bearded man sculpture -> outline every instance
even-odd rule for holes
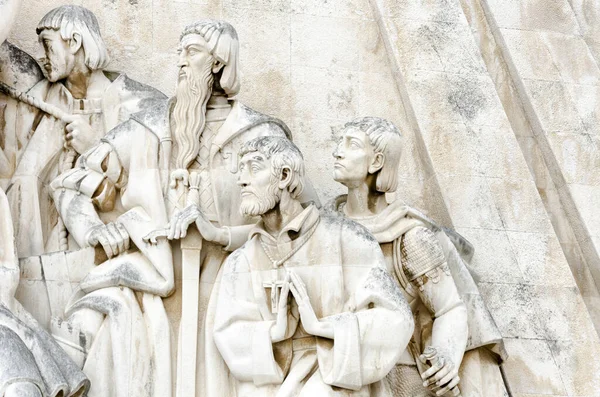
[[[253,216],[259,215],[261,219],[251,231],[249,241],[230,256],[225,263],[219,291],[214,334],[216,343],[237,382],[237,396],[392,396],[381,381],[395,364],[408,342],[414,326],[410,310],[399,289],[386,269],[384,259],[377,243],[365,229],[349,220],[338,217],[321,216],[313,204],[304,208],[297,199],[303,188],[304,167],[302,155],[291,141],[278,137],[263,137],[247,142],[240,152],[241,212]]]
[[[132,114],[166,97],[157,90],[129,79],[123,74],[104,71],[110,61],[96,17],[88,9],[73,5],[65,5],[49,11],[39,23],[36,31],[45,56],[40,60],[46,78],[38,82],[26,93],[30,96],[53,106],[64,114],[62,120],[48,114],[38,108],[23,103],[18,107],[14,125],[5,127],[5,134],[11,145],[4,149],[11,165],[11,178],[6,191],[11,205],[19,254],[23,257],[42,254],[71,248],[60,219],[52,202],[49,184],[58,174],[72,168],[78,155],[98,143],[105,133],[127,119]]]
[[[398,183],[398,168],[402,147],[401,133],[394,125],[383,119],[371,117],[357,119],[345,125],[342,138],[335,150],[334,179],[348,188],[348,194],[335,199],[328,208],[365,226],[377,239],[384,253],[388,270],[395,275],[414,313],[416,328],[408,348],[388,378],[396,396],[411,397],[435,395],[490,396],[505,396],[506,390],[497,364],[504,354],[500,334],[484,303],[472,278],[457,250],[445,233],[425,216],[398,200],[388,205],[385,194],[396,190]],[[463,237],[453,232],[453,238],[460,242]]]
[[[185,396],[222,396],[229,385],[227,369],[214,345],[211,332],[216,298],[211,300],[211,293],[222,263],[230,251],[242,245],[256,219],[239,213],[240,198],[236,178],[238,170],[238,150],[245,141],[261,136],[290,137],[290,130],[281,121],[251,110],[232,98],[239,92],[238,40],[236,31],[230,24],[220,21],[204,20],[185,27],[180,40],[179,80],[175,97],[147,111],[137,114],[104,137],[101,143],[83,156],[80,167],[57,178],[53,183],[55,201],[69,231],[81,246],[102,246],[110,260],[93,269],[79,285],[86,295],[67,311],[71,314],[75,308],[90,307],[105,313],[108,303],[96,298],[113,287],[125,287],[163,298],[170,295],[174,288],[173,258],[169,242],[160,236],[181,241],[181,245],[173,243],[174,249],[182,252],[182,312],[179,335],[177,394]],[[112,210],[119,200],[126,212],[107,225],[100,219],[99,213]],[[157,372],[170,361],[154,357],[148,367]],[[84,328],[95,322],[73,316],[71,321]],[[148,345],[167,347],[169,338],[163,335],[163,340],[152,339]],[[167,396],[166,381],[161,380],[161,393],[155,391],[154,395]],[[125,361],[114,364],[120,368],[135,363],[131,356]],[[131,396],[142,395],[143,389],[128,388]],[[165,317],[161,303],[159,308],[152,309]],[[171,373],[163,367],[162,376]],[[114,288],[111,293],[121,294],[118,288]]]

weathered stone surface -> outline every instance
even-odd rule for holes
[[[323,203],[345,191],[332,181],[332,152],[345,122],[359,116],[383,116],[399,127],[405,137],[398,192],[388,194],[389,201],[399,198],[423,210],[442,225],[455,228],[476,248],[470,269],[507,344],[510,359],[504,364],[506,379],[514,396],[594,397],[600,388],[600,342],[593,324],[600,324],[598,287],[600,278],[600,80],[597,2],[584,0],[350,0],[311,1],[291,0],[217,0],[43,1],[25,1],[9,38],[36,58],[40,53],[34,27],[51,8],[68,3],[82,5],[95,12],[112,58],[109,69],[125,71],[130,77],[174,95],[179,72],[176,48],[183,27],[203,17],[231,21],[239,33],[242,88],[237,98],[251,107],[283,120],[290,127],[295,142],[304,154],[308,176]],[[98,260],[89,249],[73,253],[68,263],[84,262],[91,266],[67,267],[62,253],[42,258],[31,257],[21,260],[21,281],[16,296],[43,327],[49,327],[51,315],[60,315],[75,290]],[[177,330],[182,317],[181,266],[174,270],[174,295],[163,301],[171,328]],[[137,307],[143,298],[119,294],[121,307]],[[142,311],[125,311],[141,324]],[[205,290],[199,309],[204,311],[209,298]],[[181,263],[181,251],[176,248],[175,263]],[[151,335],[164,338],[164,328]],[[101,380],[102,369],[94,368]],[[206,271],[216,276],[217,268]],[[0,138],[0,150],[7,141]]]

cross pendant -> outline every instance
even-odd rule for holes
[[[284,281],[275,279],[275,280],[268,282],[263,283],[263,287],[267,290],[270,289],[271,313],[275,314],[278,312],[278,308],[281,290],[284,285]]]

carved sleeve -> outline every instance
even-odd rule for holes
[[[440,270],[445,271],[447,268],[443,251],[432,231],[424,227],[420,226],[409,230],[402,238],[401,246],[402,266],[403,271],[409,281],[422,290],[422,286],[431,279],[434,283],[439,279],[440,275],[438,274]]]
[[[60,176],[52,184],[53,189],[69,189],[90,198],[95,206],[101,211],[109,211],[113,209],[116,197],[116,192],[125,186],[127,180],[125,171],[119,160],[118,156],[110,144],[103,142],[82,156],[78,167]]]

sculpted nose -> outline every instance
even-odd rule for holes
[[[187,57],[186,57],[184,52],[182,51],[179,56],[178,64],[177,64],[180,68],[188,65],[187,62]]]
[[[248,185],[248,180],[246,174],[243,170],[240,170],[239,175],[237,180],[237,184],[241,187],[247,187]]]
[[[335,159],[340,159],[344,156],[342,156],[342,151],[340,149],[339,144],[334,150],[332,154]]]

